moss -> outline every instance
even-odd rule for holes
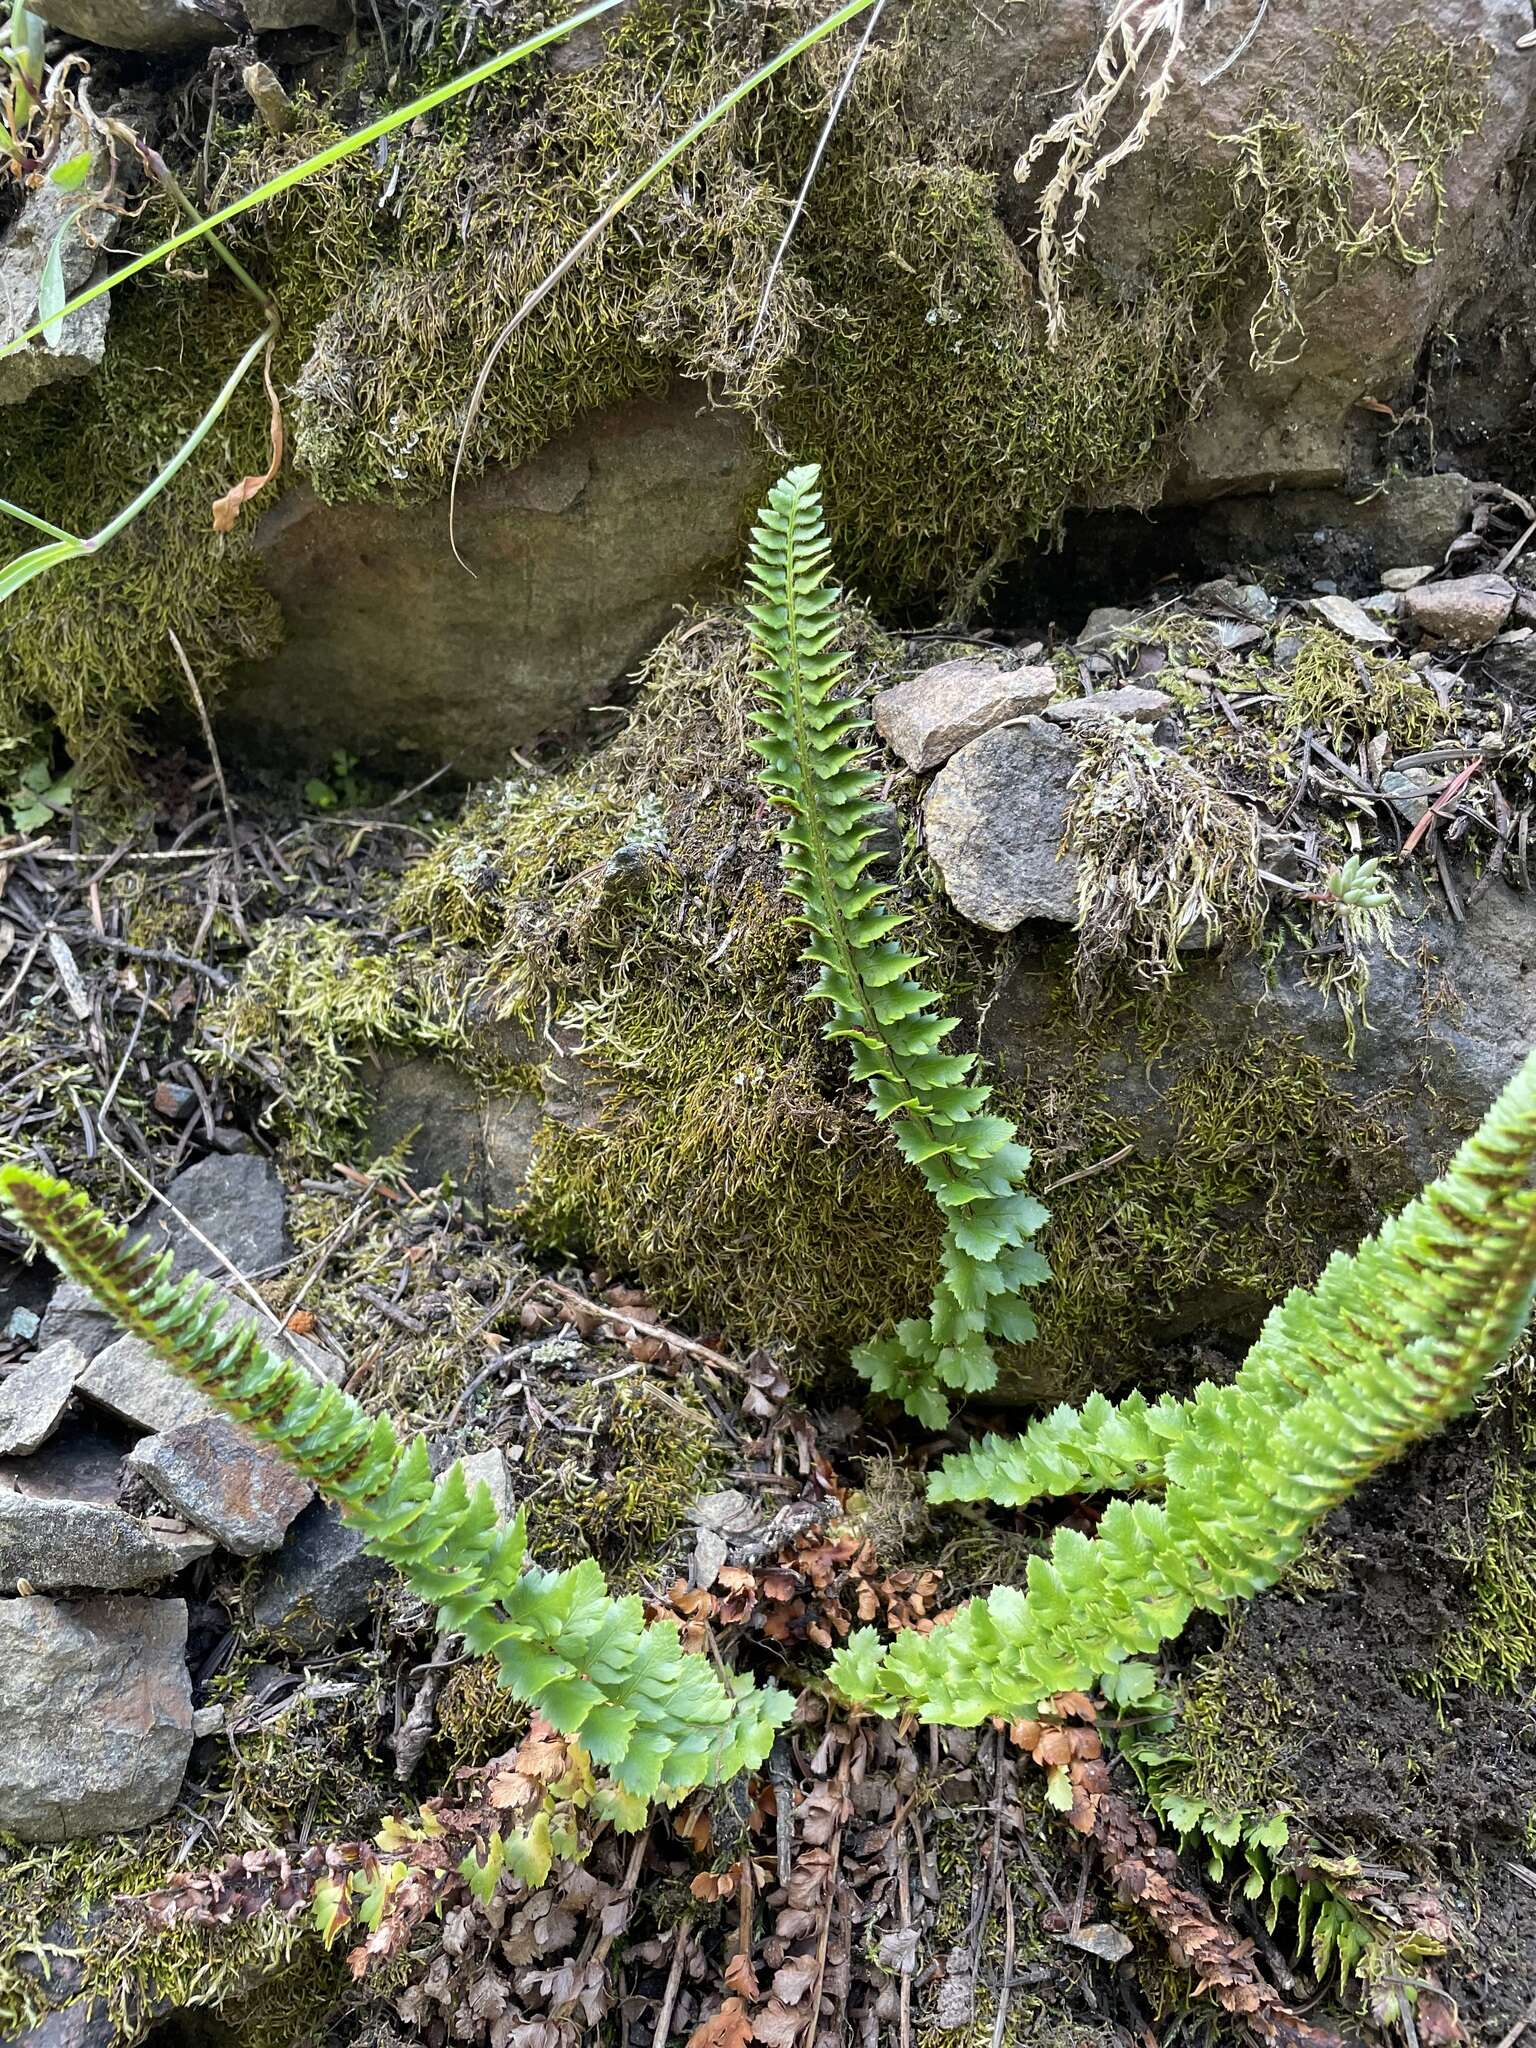
[[[1225,795],[1196,764],[1159,748],[1127,726],[1112,719],[1088,735],[1072,781],[1073,799],[1064,842],[1078,859],[1079,938],[1073,973],[1080,1000],[1089,1006],[1102,994],[1107,973],[1124,966],[1135,985],[1151,988],[1168,982],[1178,970],[1180,948],[1257,943],[1268,905],[1259,873],[1259,832],[1256,818]]]
[[[1528,1686],[1536,1670],[1536,1404],[1532,1397],[1532,1370],[1528,1356],[1507,1379],[1508,1395],[1486,1424],[1486,1453],[1491,1466],[1485,1505],[1478,1517],[1447,1517],[1447,1553],[1469,1573],[1471,1601],[1440,1644],[1436,1661],[1422,1682],[1440,1702],[1464,1686],[1496,1692],[1516,1692]]]
[[[1292,663],[1275,668],[1273,683],[1281,698],[1285,720],[1292,733],[1312,728],[1327,733],[1336,745],[1367,741],[1384,730],[1402,752],[1424,747],[1449,731],[1452,718],[1424,677],[1399,659],[1368,654],[1326,627],[1309,625],[1300,633]]]
[[[1383,1206],[1411,1192],[1395,1161],[1390,1130],[1343,1095],[1325,1063],[1298,1039],[1237,1043],[1168,995],[1139,998],[1088,1028],[1070,1021],[1065,962],[1058,966],[1059,1035],[1041,1042],[1038,1073],[1009,1073],[1010,1110],[1023,1110],[1052,1219],[1042,1239],[1054,1273],[1035,1301],[1041,1336],[1023,1358],[1031,1389],[1045,1372],[1037,1397],[1081,1399],[1092,1387],[1126,1383],[1148,1368],[1172,1340],[1207,1326],[1253,1326],[1290,1287],[1314,1279],[1327,1249],[1373,1227]],[[1179,1069],[1153,1105],[1131,1098],[1117,1111],[1110,1097],[1136,1069],[1154,1070],[1175,1037]]]
[[[776,444],[823,461],[844,572],[882,603],[953,606],[985,576],[997,550],[1053,529],[1066,505],[1154,496],[1163,450],[1205,388],[1254,264],[1285,283],[1344,233],[1337,181],[1289,174],[1267,128],[1239,148],[1232,184],[1214,178],[1197,227],[1148,255],[1135,286],[1080,270],[1056,341],[1048,344],[1032,280],[995,214],[993,145],[937,55],[954,26],[940,0],[915,0],[898,32],[862,63],[760,333],[757,309],[784,218],[845,55],[825,46],[709,134],[521,327],[489,382],[468,465],[520,462],[582,414],[690,375],[754,414]],[[472,386],[491,339],[616,188],[817,8],[810,0],[760,16],[641,0],[612,31],[609,59],[596,67],[521,66],[374,155],[339,166],[234,227],[236,249],[279,294],[287,323],[276,366],[298,468],[321,497],[427,498],[442,493]],[[93,776],[122,769],[139,714],[183,695],[168,630],[179,633],[205,693],[272,645],[279,623],[259,580],[249,518],[226,539],[211,533],[211,500],[266,459],[267,404],[254,378],[175,486],[104,558],[33,584],[25,607],[0,614],[0,737],[16,737],[48,710]],[[113,510],[171,453],[252,331],[254,308],[216,269],[203,283],[156,275],[115,293],[107,360],[95,378],[38,395],[11,426],[5,494],[84,530]],[[1445,154],[1476,119],[1439,55],[1401,61],[1373,51],[1354,124],[1404,175],[1380,245],[1415,261],[1416,190],[1437,193]],[[229,129],[215,200],[275,174],[335,138],[355,82],[283,142]],[[487,33],[468,9],[445,16],[411,91],[463,67]],[[497,21],[502,36],[535,18],[528,0]]]

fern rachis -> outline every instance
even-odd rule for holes
[[[1058,1416],[1039,1426],[1010,1473],[1007,1447],[996,1440],[955,1461],[939,1489],[946,1497],[984,1497],[991,1468],[1015,1490],[1077,1490],[1101,1447],[1110,1483],[1162,1483],[1163,1503],[1112,1501],[1093,1541],[1068,1528],[1058,1532],[1049,1558],[1032,1559],[1026,1591],[1001,1587],[925,1637],[904,1635],[883,1651],[872,1631],[860,1631],[834,1661],[834,1681],[857,1703],[949,1722],[1025,1714],[1051,1693],[1103,1684],[1124,1699],[1145,1691],[1149,1674],[1126,1666],[1178,1632],[1196,1607],[1213,1609],[1271,1586],[1297,1555],[1310,1527],[1368,1476],[1466,1407],[1525,1327],[1536,1288],[1536,1055],[1530,1056],[1443,1176],[1353,1255],[1335,1254],[1314,1290],[1296,1290],[1272,1312],[1234,1385],[1202,1388],[1190,1402],[1134,1408],[1117,1436],[1115,1411],[1102,1402],[1078,1439]],[[1139,1446],[1147,1457],[1114,1477],[1114,1458]]]
[[[1019,1185],[1030,1159],[1011,1122],[986,1113],[990,1091],[973,1079],[975,1057],[940,1050],[957,1024],[917,978],[924,961],[895,942],[908,918],[888,907],[890,886],[868,877],[875,860],[876,776],[868,763],[864,707],[834,692],[846,676],[847,655],[837,650],[838,594],[826,580],[830,558],[813,467],[794,470],[775,487],[753,533],[750,610],[762,700],[754,712],[763,785],[785,816],[780,835],[786,882],[810,936],[804,955],[820,969],[811,997],[832,1007],[826,1035],[851,1043],[853,1077],[868,1084],[872,1105],[939,1203],[948,1224],[930,1319],[905,1321],[889,1337],[859,1348],[854,1361],[878,1390],[898,1395],[911,1412],[935,1427],[947,1419],[946,1389],[980,1391],[996,1381],[988,1335],[1025,1342],[1036,1329],[1019,1291],[1047,1277],[1045,1262],[1030,1242],[1046,1213]]]
[[[673,1799],[761,1764],[793,1703],[788,1694],[740,1678],[730,1687],[703,1656],[683,1652],[673,1623],[645,1624],[639,1598],[612,1599],[594,1560],[554,1573],[528,1564],[524,1518],[502,1527],[483,1483],[470,1493],[458,1463],[434,1483],[423,1438],[403,1449],[388,1418],[370,1418],[351,1397],[266,1350],[253,1323],[226,1320],[210,1283],[172,1279],[170,1258],[130,1242],[86,1200],[57,1180],[13,1166],[0,1169],[0,1202],[106,1310],[331,1498],[373,1551],[391,1561],[473,1652],[494,1656],[502,1682],[564,1735],[573,1737],[630,1798],[636,1823],[650,1798]]]

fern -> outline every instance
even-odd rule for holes
[[[675,1800],[701,1784],[716,1784],[763,1762],[793,1703],[786,1693],[739,1678],[730,1689],[703,1656],[683,1653],[674,1623],[645,1626],[639,1598],[612,1599],[594,1560],[556,1574],[527,1563],[525,1517],[501,1526],[483,1483],[470,1492],[458,1463],[434,1484],[422,1437],[403,1449],[388,1418],[369,1418],[352,1398],[265,1349],[252,1322],[227,1320],[210,1282],[173,1280],[169,1257],[132,1243],[83,1197],[57,1180],[12,1165],[0,1170],[0,1202],[115,1319],[332,1499],[374,1552],[392,1562],[473,1652],[494,1656],[502,1684],[605,1767],[622,1790],[640,1799]]]
[[[859,1631],[834,1661],[833,1679],[849,1698],[886,1712],[917,1710],[925,1719],[967,1723],[1030,1712],[1046,1696],[1100,1682],[1119,1699],[1144,1696],[1149,1675],[1127,1662],[1178,1633],[1195,1608],[1213,1609],[1271,1586],[1298,1554],[1310,1525],[1380,1467],[1462,1410],[1526,1325],[1536,1284],[1536,1194],[1528,1184],[1536,1154],[1536,1055],[1529,1056],[1447,1173],[1353,1255],[1335,1254],[1314,1291],[1296,1290],[1272,1313],[1234,1385],[1201,1388],[1190,1402],[1098,1412],[1078,1440],[1051,1418],[1064,1448],[1058,1472],[1074,1482],[1105,1443],[1106,1470],[1120,1460],[1120,1479],[1162,1477],[1164,1503],[1113,1501],[1092,1541],[1067,1528],[1057,1532],[1049,1559],[1032,1559],[1026,1591],[1001,1587],[925,1637],[904,1635],[883,1651],[872,1630]],[[989,1462],[1006,1465],[1006,1447],[981,1450],[945,1480],[952,1490],[984,1480]],[[1052,1479],[1050,1434],[1037,1427],[1019,1484]]]
[[[1019,1293],[1049,1277],[1046,1262],[1030,1242],[1047,1212],[1019,1186],[1031,1160],[1012,1123],[987,1111],[989,1090],[974,1079],[975,1056],[941,1050],[957,1023],[917,978],[925,961],[896,942],[907,919],[889,906],[890,885],[874,879],[877,777],[868,764],[865,709],[843,693],[848,657],[838,649],[839,595],[827,581],[830,557],[814,466],[794,469],[774,487],[752,535],[750,613],[763,701],[754,712],[763,786],[786,816],[779,836],[787,885],[809,934],[804,956],[820,969],[811,997],[830,1006],[826,1035],[850,1043],[853,1073],[942,1208],[946,1229],[930,1318],[902,1320],[890,1335],[856,1349],[853,1362],[879,1392],[896,1395],[917,1418],[936,1428],[948,1419],[947,1391],[982,1392],[997,1380],[989,1336],[1022,1343],[1035,1335],[1035,1320]]]

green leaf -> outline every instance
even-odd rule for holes
[[[44,341],[51,347],[57,346],[62,336],[63,312],[68,296],[63,264],[65,248],[76,221],[76,213],[71,213],[60,223],[49,248],[38,287],[37,308]]]
[[[65,191],[75,191],[84,186],[90,175],[92,159],[90,151],[82,151],[55,164],[49,173],[48,182],[56,188]]]

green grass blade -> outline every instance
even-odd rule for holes
[[[55,318],[66,318],[128,279],[240,216],[340,162],[484,82],[619,5],[621,0],[594,0],[592,4],[399,109],[389,113],[252,190],[206,218],[188,226],[127,262],[111,276],[87,287],[60,308]],[[47,323],[37,323],[0,348],[0,361],[41,337]]]

